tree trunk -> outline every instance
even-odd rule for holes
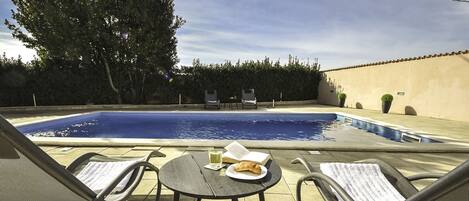
[[[143,104],[146,104],[145,88],[145,81],[146,75],[144,71],[142,77],[142,81],[141,85],[142,83],[141,90],[141,97],[142,97],[141,99]]]
[[[104,54],[100,53],[101,56],[104,64],[107,76],[111,89],[116,93],[117,99],[118,104],[122,104],[122,100],[119,89],[116,88],[113,82],[110,70],[108,63],[106,59],[103,55]]]
[[[132,97],[132,103],[135,104],[138,102],[137,97],[137,92],[136,94],[134,79],[133,81],[132,76],[130,72],[128,72],[128,75],[130,83],[131,97],[132,95],[131,99]]]

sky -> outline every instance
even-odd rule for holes
[[[191,65],[193,59],[198,58],[204,63],[219,63],[228,60],[234,61],[239,60],[262,59],[267,56],[275,60],[279,59],[282,63],[286,62],[289,54],[297,56],[304,61],[318,58],[323,70],[384,60],[469,49],[469,3],[458,2],[450,0],[295,0],[196,0],[175,0],[175,13],[187,21],[177,32],[179,65]],[[4,52],[10,57],[21,55],[24,60],[31,60],[36,53],[32,50],[25,48],[20,41],[12,38],[10,33],[3,23],[0,26],[0,52]],[[9,10],[15,8],[9,0],[0,0],[0,17],[2,22],[11,15]]]

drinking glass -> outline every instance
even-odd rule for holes
[[[218,168],[222,166],[222,154],[223,154],[222,150],[219,150],[213,149],[208,151],[209,161],[210,166]]]

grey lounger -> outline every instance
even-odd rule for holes
[[[399,171],[390,165],[380,160],[374,159],[368,159],[366,160],[358,161],[351,164],[377,164],[385,179],[402,195],[403,200],[410,201],[469,201],[469,160],[466,161],[447,174],[427,173],[420,174],[407,177],[403,176]],[[298,180],[296,189],[297,195],[297,201],[301,201],[301,186],[304,181],[313,181],[317,187],[324,199],[328,201],[335,201],[339,200],[337,196],[341,197],[341,200],[348,201],[355,201],[352,197],[340,184],[330,177],[323,173],[319,167],[319,163],[309,163],[300,157],[292,161],[293,164],[299,163],[303,164],[309,173]],[[410,182],[421,179],[439,179],[419,192]],[[375,185],[374,180],[367,184]]]
[[[21,133],[0,115],[0,200],[17,201],[35,200],[60,201],[83,201],[124,200],[129,197],[140,181],[146,168],[158,173],[158,169],[147,161],[152,156],[165,156],[158,152],[153,152],[146,157],[138,158],[111,158],[94,153],[88,153],[79,157],[66,168],[58,163]],[[157,200],[159,197],[161,184],[158,181]],[[116,175],[112,178],[106,177],[101,177],[104,175]],[[115,170],[121,170],[116,173]]]
[[[220,109],[220,102],[217,96],[217,91],[215,90],[209,92],[208,90],[205,90],[205,104],[204,108],[207,109],[210,107],[214,107],[218,109]]]
[[[242,107],[243,109],[247,107],[253,107],[257,109],[257,100],[255,95],[255,91],[256,90],[252,89],[245,90],[243,88],[242,93]]]

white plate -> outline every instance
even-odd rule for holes
[[[225,171],[226,176],[237,179],[246,180],[257,180],[262,178],[266,176],[268,171],[266,167],[261,165],[260,164],[261,170],[261,174],[257,175],[247,171],[239,172],[235,171],[235,165],[237,164],[232,164],[227,168],[226,173]]]

